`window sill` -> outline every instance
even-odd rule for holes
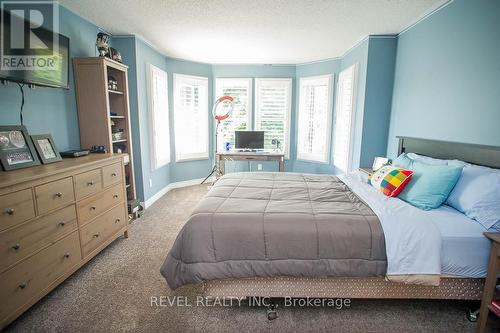
[[[177,159],[177,157],[175,163],[180,162],[185,162],[196,161],[209,160],[209,157],[205,156],[201,157],[197,157],[183,158]]]

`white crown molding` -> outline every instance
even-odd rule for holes
[[[433,10],[421,16],[411,23],[401,31],[397,34],[399,36],[410,30],[417,25],[431,16],[437,12],[441,10],[450,4],[454,2],[454,0],[448,0],[448,1],[442,4]]]

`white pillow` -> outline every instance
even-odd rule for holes
[[[415,153],[407,153],[406,156],[415,161],[429,165],[448,165],[448,160],[439,159],[430,157],[424,155],[420,155]]]
[[[450,194],[446,203],[450,206],[463,213],[470,218],[475,219],[487,229],[493,228],[495,229],[500,228],[500,171],[498,170],[469,164],[464,167],[462,174],[456,185]]]

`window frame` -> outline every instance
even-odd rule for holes
[[[355,133],[355,128],[357,108],[357,104],[358,90],[357,92],[358,84],[358,72],[359,64],[360,63],[356,62],[340,71],[338,75],[335,100],[335,108],[333,117],[333,131],[335,131],[336,124],[337,120],[337,114],[338,110],[337,105],[338,100],[341,98],[340,93],[341,85],[340,78],[341,73],[351,69],[352,67],[352,100],[351,104],[352,112],[350,122],[350,129],[349,148],[348,157],[347,172],[352,171],[353,157],[354,153]],[[335,150],[335,133],[331,133],[333,134],[331,152],[332,165],[336,168],[334,156],[335,158],[334,148]]]
[[[204,160],[209,159],[210,151],[210,132],[209,128],[210,124],[209,119],[210,116],[209,111],[209,83],[208,85],[209,78],[207,77],[190,75],[185,74],[173,73],[173,94],[174,116],[174,136],[175,158],[175,162],[180,162],[200,160]],[[176,128],[176,111],[178,107],[177,94],[179,82],[178,81],[179,79],[190,80],[198,80],[206,83],[206,105],[205,114],[206,116],[204,122],[206,126],[206,131],[207,133],[205,147],[206,147],[205,152],[191,153],[180,153],[179,151],[178,142],[181,140],[178,140]]]
[[[150,131],[150,139],[151,145],[150,149],[151,161],[151,171],[157,170],[167,165],[172,162],[171,155],[170,124],[170,115],[168,83],[168,73],[165,71],[151,64],[147,64],[147,91]],[[153,98],[154,96],[153,75],[159,75],[164,77],[166,82],[166,89],[165,93],[166,97],[166,104],[167,122],[165,126],[167,133],[168,143],[157,142],[156,131],[156,122],[154,108],[155,108]],[[167,158],[160,160],[158,159],[156,146],[162,144],[167,147],[168,151]]]
[[[265,78],[255,78],[255,101],[254,122],[253,127],[255,130],[259,130],[257,125],[259,116],[259,108],[258,110],[259,102],[259,84],[264,81],[279,81],[286,82],[288,88],[287,109],[286,113],[285,132],[286,145],[284,153],[286,159],[290,159],[291,134],[290,136],[291,121],[291,117],[293,86],[293,78],[279,78],[273,77],[269,78],[263,77]]]
[[[249,89],[248,92],[247,120],[248,127],[247,130],[253,130],[253,98],[253,77],[214,77],[214,90],[213,88],[214,95],[214,102],[220,97],[218,93],[219,88],[218,83],[220,81],[231,81],[235,82],[242,81],[247,81]],[[215,143],[217,152],[220,148],[224,151],[223,147],[218,147],[218,143]],[[214,121],[214,131],[215,131],[217,123],[218,122]],[[231,115],[229,115],[229,119],[231,119]],[[234,149],[234,147],[231,148]],[[222,89],[223,91],[223,86]]]
[[[326,74],[324,75],[308,76],[300,77],[298,84],[298,100],[297,111],[296,142],[296,159],[299,161],[311,162],[325,164],[329,164],[331,159],[329,155],[331,151],[332,131],[332,120],[333,108],[332,110],[333,90],[334,74]],[[299,151],[300,129],[299,130],[301,119],[301,108],[303,96],[302,95],[302,87],[306,85],[306,83],[312,81],[321,80],[326,78],[328,81],[327,108],[327,124],[325,136],[325,149],[324,154],[321,159],[318,159],[316,155],[306,153],[302,153]]]

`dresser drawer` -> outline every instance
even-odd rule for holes
[[[123,178],[122,167],[121,163],[116,163],[102,168],[103,178],[103,186],[106,187],[121,182]]]
[[[121,183],[110,188],[92,196],[81,201],[77,203],[78,208],[78,212],[79,224],[81,226],[85,224],[97,216],[108,210],[112,207],[120,203],[124,203],[124,196],[123,187]]]
[[[33,197],[31,188],[20,191],[0,196],[0,231],[8,228],[28,220],[35,216]]]
[[[76,213],[75,206],[72,205],[48,215],[4,232],[0,233],[0,272],[20,260],[28,256],[37,250],[74,231],[77,229]]]
[[[62,207],[71,203],[75,201],[74,195],[72,178],[68,177],[63,179],[35,187],[35,193],[38,210],[38,212],[40,215],[45,213]]]
[[[100,216],[88,224],[80,228],[80,236],[82,249],[82,253],[84,258],[99,246],[102,244],[126,225],[126,220],[125,209],[123,205],[120,205]]]
[[[102,182],[101,169],[96,169],[80,174],[79,174],[74,177],[75,181],[75,190],[77,199],[80,199],[90,195],[96,193],[102,189]]]
[[[4,318],[18,309],[33,298],[39,296],[39,293],[60,277],[81,260],[81,255],[78,237],[78,232],[75,232],[10,269],[0,275],[0,298],[2,302],[0,309],[0,318]]]

